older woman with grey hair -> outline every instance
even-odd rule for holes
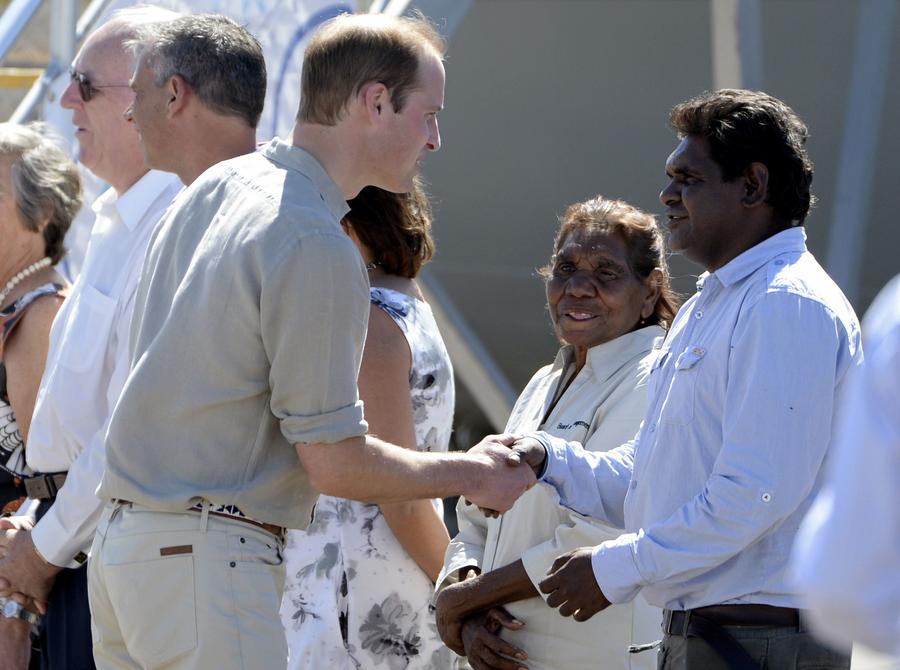
[[[26,497],[26,481],[32,474],[26,464],[25,447],[32,414],[47,355],[50,328],[63,300],[64,281],[54,268],[65,252],[63,242],[67,231],[81,204],[81,185],[78,169],[42,124],[0,123],[0,502],[3,517],[14,513]],[[0,654],[6,662],[26,668],[30,654],[29,635],[35,619],[20,610],[13,618],[0,618]],[[0,538],[0,557],[6,552]]]

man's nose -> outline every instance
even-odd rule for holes
[[[434,119],[427,146],[428,150],[434,152],[438,151],[441,146],[441,139],[437,119]]]
[[[65,89],[60,99],[60,105],[65,109],[74,109],[77,105],[82,104],[77,82],[72,80]]]
[[[671,180],[667,186],[660,192],[659,199],[663,205],[670,206],[678,201],[680,197],[675,181]]]

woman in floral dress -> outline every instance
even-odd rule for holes
[[[440,670],[453,667],[453,654],[438,639],[431,602],[433,583],[441,569],[449,537],[443,522],[441,500],[427,500],[380,506],[321,495],[306,531],[290,531],[285,555],[287,574],[282,612],[289,648],[289,668]],[[455,399],[452,368],[433,316],[414,279],[422,265],[431,258],[430,208],[418,184],[412,194],[396,195],[368,186],[353,202],[343,225],[359,248],[368,269],[371,285],[371,315],[358,386],[370,432],[395,444],[424,451],[447,451]]]

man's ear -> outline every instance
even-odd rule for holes
[[[191,93],[190,87],[184,78],[180,75],[175,74],[171,76],[164,85],[167,97],[166,107],[168,116],[171,117],[179,113],[185,106]]]
[[[370,121],[374,123],[380,121],[388,111],[394,111],[390,99],[390,92],[384,84],[376,81],[365,83],[360,89],[357,99],[363,106]]]
[[[747,207],[755,207],[763,204],[767,201],[768,195],[768,187],[769,171],[765,164],[758,162],[753,162],[746,169],[743,176],[745,191],[744,195],[742,199],[742,204]]]

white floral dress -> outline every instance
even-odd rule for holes
[[[378,506],[322,495],[316,506],[311,524],[305,531],[289,531],[285,555],[286,581],[281,613],[289,644],[289,669],[332,669],[443,670],[455,667],[455,655],[441,643],[436,629],[431,601],[434,585],[396,540]],[[409,342],[412,362],[409,381],[418,450],[442,452],[448,449],[454,406],[454,384],[450,361],[428,304],[391,289],[371,288],[371,303],[385,311],[399,326]],[[433,501],[440,510],[441,500]]]

